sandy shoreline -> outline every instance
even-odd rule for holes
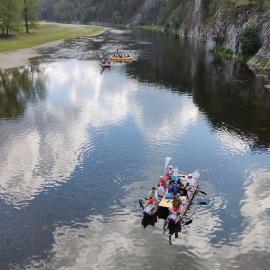
[[[1,52],[0,55],[0,70],[4,70],[5,69],[18,67],[22,66],[28,63],[31,58],[37,57],[41,55],[38,51],[38,49],[53,47],[58,45],[62,43],[64,40],[57,40],[40,45],[30,48],[25,49],[21,49],[13,51]],[[98,36],[103,34],[107,31],[106,27],[104,30],[100,31],[93,35],[88,36],[93,37]]]

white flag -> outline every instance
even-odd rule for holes
[[[165,172],[172,158],[170,157],[166,157],[165,160],[165,166],[164,170]]]

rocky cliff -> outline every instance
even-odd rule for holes
[[[176,32],[191,38],[202,39],[207,42],[207,48],[211,50],[218,46],[221,46],[228,49],[234,54],[241,53],[241,47],[240,36],[247,27],[253,27],[257,29],[261,43],[261,47],[257,54],[248,61],[249,66],[254,69],[261,69],[270,70],[270,29],[269,18],[265,15],[264,11],[260,11],[256,5],[244,4],[236,4],[240,1],[216,0],[180,0],[176,1],[170,0],[145,0],[143,4],[138,9],[136,13],[130,22],[135,24],[144,23],[157,23],[162,10],[166,10],[166,6],[172,5],[172,1],[177,4],[171,12],[167,12],[167,17],[164,23],[168,28],[173,27]],[[159,8],[159,12],[154,12],[156,16],[153,16],[153,10]]]
[[[138,10],[136,12],[135,16],[131,19],[131,23],[134,24],[138,24],[147,23],[150,21],[154,21],[153,15],[151,14],[156,14],[162,2],[162,0],[145,0],[143,4],[139,6]]]

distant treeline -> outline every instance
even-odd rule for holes
[[[195,0],[57,0],[42,0],[42,6],[41,13],[43,19],[55,21],[68,22],[76,22],[87,23],[95,21],[100,22],[105,22],[123,24],[136,22],[135,17],[142,14],[140,23],[164,25],[169,24],[176,28],[180,26],[189,14],[188,12],[196,2]],[[207,12],[207,16],[211,16],[216,11],[217,7],[221,1],[225,1],[227,5],[242,6],[252,5],[256,6],[260,9],[264,8],[270,10],[270,0],[203,0],[202,5],[204,5]]]
[[[65,22],[78,22],[85,23],[94,21],[105,22],[123,23],[127,22],[129,18],[133,16],[138,8],[145,0],[78,0],[61,0],[57,1],[53,0],[42,0],[42,18],[48,20],[58,21]]]
[[[40,0],[0,0],[0,28],[2,36],[8,36],[11,30],[19,31],[25,26],[25,31],[29,34],[29,28],[34,25],[35,22],[39,19],[40,15]]]
[[[64,22],[79,22],[83,23],[96,22],[106,22],[120,24],[132,23],[135,16],[143,12],[145,16],[143,23],[152,23],[161,25],[165,25],[168,20],[174,20],[178,17],[179,13],[176,9],[182,2],[187,2],[192,3],[192,0],[117,0],[61,0],[57,1],[53,0],[42,0],[42,6],[41,13],[43,19]]]

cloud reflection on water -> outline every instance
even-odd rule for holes
[[[45,84],[49,96],[44,102],[37,104],[29,104],[19,124],[8,122],[3,125],[6,136],[1,142],[1,150],[2,154],[0,158],[0,195],[8,204],[12,204],[18,207],[24,206],[44,189],[55,186],[68,180],[74,171],[77,165],[83,162],[82,156],[85,152],[89,152],[93,146],[91,139],[91,129],[104,129],[108,125],[120,125],[129,115],[133,116],[145,137],[153,143],[157,143],[179,138],[185,131],[188,125],[195,122],[198,118],[199,114],[197,107],[193,104],[190,98],[186,98],[182,104],[171,102],[167,115],[163,115],[161,108],[164,103],[167,93],[155,98],[156,103],[149,106],[150,100],[154,97],[156,89],[149,88],[149,95],[145,101],[140,93],[145,90],[145,86],[117,71],[101,75],[97,62],[81,62],[74,60],[65,62],[58,62],[40,65],[39,70],[46,79]],[[155,113],[151,112],[152,108]]]
[[[12,122],[2,125],[1,131],[5,132],[4,140],[1,140],[0,175],[0,195],[7,203],[20,207],[25,205],[39,193],[48,187],[57,185],[68,180],[78,164],[82,162],[81,157],[85,151],[90,151],[92,146],[91,135],[88,131],[89,127],[101,128],[107,124],[115,124],[121,121],[127,112],[126,95],[122,90],[112,93],[100,97],[102,77],[99,73],[99,68],[94,66],[82,65],[75,61],[68,64],[60,63],[41,65],[41,68],[48,78],[46,84],[49,96],[44,104],[29,105],[19,125]],[[72,74],[66,71],[72,69]],[[69,98],[61,104],[66,97]]]
[[[216,134],[218,140],[220,145],[224,152],[231,154],[229,155],[238,154],[236,155],[242,154],[242,155],[250,151],[251,146],[253,143],[251,139],[248,140],[247,138],[241,136],[235,132],[231,131],[226,128],[221,128],[223,129],[217,129]]]
[[[241,212],[246,222],[243,231],[236,234],[230,242],[218,245],[211,243],[211,239],[216,232],[222,229],[222,219],[208,208],[194,210],[198,212],[192,226],[184,228],[180,239],[174,241],[174,247],[170,248],[167,237],[162,238],[162,224],[161,220],[155,227],[144,229],[140,226],[140,216],[126,208],[124,209],[114,208],[115,215],[108,219],[101,216],[95,216],[89,217],[89,221],[76,227],[58,226],[53,234],[55,240],[50,259],[47,263],[48,269],[62,270],[67,269],[85,269],[89,267],[93,269],[161,269],[165,267],[171,269],[178,267],[189,267],[189,269],[266,269],[269,262],[269,217],[266,212],[269,208],[269,188],[270,172],[262,169],[255,169],[250,172],[241,204]],[[218,196],[213,203],[216,208],[227,208]]]

